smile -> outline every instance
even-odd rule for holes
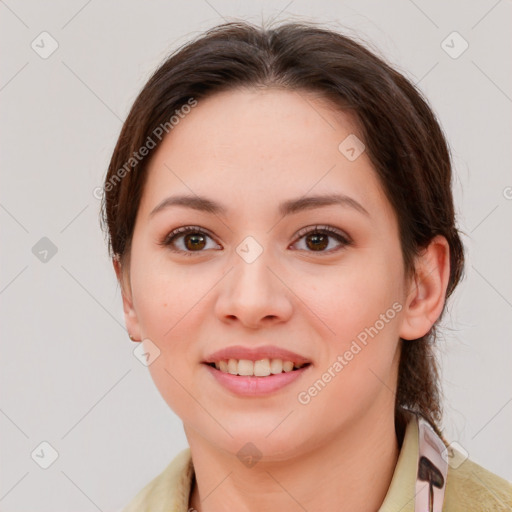
[[[208,364],[221,372],[233,375],[261,377],[266,377],[296,370],[309,365],[309,363],[295,363],[292,361],[273,358],[274,359],[262,359],[254,361],[246,359],[231,359],[225,360],[221,360],[214,362]]]
[[[300,368],[295,368],[291,361],[273,360],[259,360],[255,361],[230,359],[218,361],[219,368],[217,369],[214,363],[204,363],[203,366],[211,375],[215,381],[224,389],[240,397],[263,397],[277,392],[289,385],[298,379],[312,367],[311,363],[303,363]],[[281,371],[277,373],[271,373],[270,370],[272,366],[275,372],[281,365]],[[231,373],[225,369],[229,369],[230,361],[232,371],[237,373]],[[254,373],[265,373],[265,375],[257,375]],[[244,376],[243,371],[250,374]],[[241,367],[242,374],[238,374]],[[278,361],[278,363],[272,363],[272,361]],[[221,363],[224,370],[221,369]],[[283,366],[287,368],[283,370]]]

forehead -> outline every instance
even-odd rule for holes
[[[268,208],[269,203],[311,194],[336,193],[352,196],[369,210],[390,209],[367,154],[363,151],[355,160],[350,160],[340,148],[354,137],[360,138],[354,118],[338,110],[317,94],[279,89],[252,90],[240,89],[220,93],[198,101],[197,105],[175,125],[157,149],[147,170],[149,175],[146,183],[141,206],[147,213],[166,196],[174,192],[203,195],[215,198],[224,204],[251,205]]]

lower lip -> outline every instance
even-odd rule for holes
[[[209,372],[216,378],[219,383],[229,390],[236,394],[244,396],[262,396],[277,391],[301,377],[304,373],[312,365],[309,365],[293,371],[270,375],[265,377],[245,376],[235,375],[223,372],[211,366],[204,364]]]

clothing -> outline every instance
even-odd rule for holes
[[[512,484],[482,467],[469,459],[464,460],[464,454],[452,447],[452,456],[449,461],[442,512],[499,512],[512,511]],[[194,476],[194,470],[189,447],[180,452],[164,470],[141,490],[121,512],[187,512],[189,508],[189,499]],[[418,417],[410,413],[399,455],[392,479],[384,500],[378,512],[429,512],[426,510],[414,511],[419,453],[419,438]]]

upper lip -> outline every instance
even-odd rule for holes
[[[275,346],[268,345],[250,348],[238,345],[221,349],[207,356],[203,363],[214,363],[219,361],[232,359],[241,360],[241,359],[255,361],[263,359],[280,359],[284,361],[291,361],[297,364],[303,364],[310,363],[310,360],[300,355],[288,350]]]

